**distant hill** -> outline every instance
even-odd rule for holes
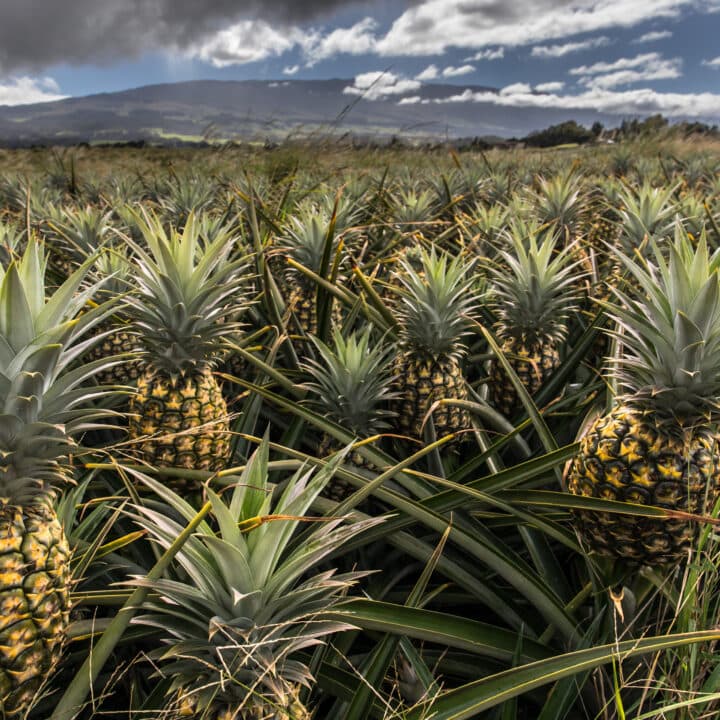
[[[146,86],[126,91],[71,98],[49,103],[0,107],[0,144],[10,146],[55,143],[137,141],[166,142],[198,141],[204,139],[280,140],[292,136],[352,133],[359,136],[378,137],[390,136],[436,138],[481,137],[522,137],[530,132],[571,118],[588,125],[597,120],[611,125],[614,119],[593,112],[499,107],[491,103],[454,102],[450,103],[433,102],[467,91],[496,91],[491,88],[469,85],[425,84],[412,94],[430,102],[400,105],[398,94],[374,101],[342,92],[354,83],[349,79],[328,80],[236,81],[208,80]]]

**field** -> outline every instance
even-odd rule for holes
[[[718,540],[720,482],[720,143],[666,135],[608,145],[467,152],[396,147],[356,149],[340,144],[182,148],[89,147],[0,151],[0,707],[4,718],[205,718],[212,720],[700,719],[720,712],[720,547]]]

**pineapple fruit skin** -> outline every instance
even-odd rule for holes
[[[620,406],[595,421],[581,442],[580,451],[571,464],[568,479],[568,490],[575,495],[651,505],[696,514],[709,514],[720,494],[720,464],[717,430],[711,427],[698,427],[682,429],[654,421],[651,415]],[[586,543],[602,555],[620,557],[632,564],[669,564],[686,558],[694,542],[699,524],[682,519],[659,519],[613,513],[584,511],[575,511],[579,533]]]
[[[324,488],[320,495],[336,502],[341,502],[351,496],[358,489],[348,481],[338,476],[334,476]],[[345,459],[345,463],[349,465],[351,470],[363,472],[376,473],[380,470],[372,463],[363,457],[357,449],[351,449]],[[343,449],[344,445],[328,434],[324,433],[318,448],[318,457],[325,458],[332,454]]]
[[[289,705],[285,707],[277,706],[270,701],[265,702],[259,693],[241,707],[222,702],[215,702],[208,708],[201,712],[197,708],[197,697],[180,691],[176,705],[174,717],[192,720],[242,720],[310,720],[311,714],[300,701],[297,697],[292,697]]]
[[[98,333],[115,328],[87,353],[84,361],[89,362],[104,358],[109,358],[122,354],[135,353],[137,346],[137,339],[121,325],[116,324],[111,320],[100,324]],[[142,372],[142,365],[141,361],[128,358],[122,362],[97,373],[96,377],[99,385],[131,385],[136,383]]]
[[[318,321],[316,291],[317,287],[303,278],[292,283],[287,302],[289,308],[293,314],[299,328],[305,335],[318,335]],[[342,310],[337,302],[333,302],[330,318],[332,326],[340,326],[342,322]]]
[[[5,504],[0,506],[0,630],[0,714],[5,718],[22,717],[60,657],[63,639],[69,620],[70,592],[69,546],[57,517],[48,505],[36,505],[25,508]]]
[[[457,360],[450,356],[435,357],[419,355],[410,350],[398,355],[394,363],[393,372],[395,379],[394,388],[400,397],[393,402],[399,431],[412,437],[421,438],[423,433],[422,426],[427,411],[434,402],[445,398],[467,400],[467,390],[462,370]],[[470,429],[470,419],[468,411],[456,406],[438,406],[431,414],[437,437]]]
[[[555,345],[551,343],[538,343],[528,346],[515,339],[511,339],[503,343],[502,350],[513,369],[531,397],[538,392],[560,364],[560,355]],[[494,407],[505,416],[509,417],[519,410],[521,404],[514,387],[499,361],[493,360],[490,371],[490,399]]]
[[[166,372],[157,372],[149,368],[141,375],[137,383],[137,393],[130,398],[129,439],[139,441],[138,448],[143,460],[154,466],[184,468],[214,472],[224,468],[231,453],[227,406],[219,384],[209,368],[194,369],[183,374],[171,375]]]

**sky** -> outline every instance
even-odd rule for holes
[[[547,107],[589,109],[617,115],[661,113],[671,118],[694,118],[720,122],[720,0],[309,0],[13,0],[0,0],[0,105],[14,105],[126,89],[149,84],[213,78],[231,80],[289,80],[347,78],[346,94],[407,104],[424,102],[419,90],[430,83],[458,84],[458,92],[442,102],[489,102],[510,107]]]

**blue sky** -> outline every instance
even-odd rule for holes
[[[124,89],[147,84],[198,79],[299,79],[348,78],[346,93],[410,104],[423,101],[418,91],[423,84],[443,82],[459,85],[452,102],[491,102],[512,107],[534,106],[593,109],[617,114],[661,112],[667,116],[720,121],[720,0],[390,0],[386,2],[255,0],[250,2],[173,0],[11,0],[0,27],[0,104],[14,104]],[[489,94],[472,86],[491,87],[501,92]]]

